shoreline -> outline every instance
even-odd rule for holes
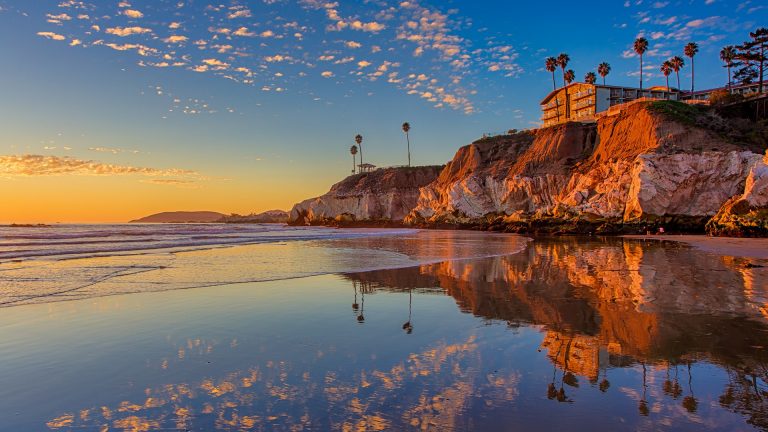
[[[696,235],[684,234],[682,235],[623,235],[619,237],[636,240],[670,241],[687,244],[698,250],[719,255],[764,260],[768,260],[768,238],[748,238],[726,237],[712,237],[704,235]]]

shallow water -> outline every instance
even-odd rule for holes
[[[0,430],[22,430],[336,430],[768,430],[768,273],[765,262],[706,254],[678,244],[616,239],[539,239],[529,243],[509,235],[507,255],[493,257],[491,243],[477,259],[476,234],[433,233],[430,241],[383,236],[375,239],[343,239],[301,247],[282,257],[339,250],[329,261],[339,269],[361,260],[376,262],[375,251],[390,259],[396,249],[403,259],[401,268],[343,272],[295,279],[127,295],[87,296],[75,301],[53,301],[3,308],[0,320]],[[244,265],[243,255],[262,258],[264,251],[229,248],[202,252],[207,260],[228,261],[227,250],[239,258],[221,276]],[[183,276],[193,282],[209,273],[205,269],[185,275],[182,270],[166,275],[166,283]],[[461,254],[466,259],[435,262],[437,258]],[[336,257],[360,257],[336,262]],[[423,264],[405,266],[418,258]],[[241,281],[240,274],[224,278]],[[189,258],[196,265],[206,261]]]

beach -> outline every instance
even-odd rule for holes
[[[766,355],[768,276],[764,259],[715,254],[684,243],[618,238],[530,238],[514,235],[456,231],[380,230],[347,234],[346,230],[319,229],[314,240],[286,240],[284,233],[272,232],[280,241],[180,251],[166,250],[52,261],[47,257],[0,265],[1,275],[20,265],[28,266],[25,278],[4,276],[4,293],[22,278],[25,287],[45,295],[5,304],[0,319],[1,430],[154,430],[163,428],[195,430],[473,430],[556,429],[765,430]],[[66,293],[47,291],[51,281],[69,279],[90,269],[98,283]],[[102,267],[134,268],[133,274],[98,275]],[[135,269],[152,264],[148,272]]]

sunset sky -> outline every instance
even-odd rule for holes
[[[121,222],[162,211],[195,210],[247,213],[279,208],[287,210],[296,202],[322,193],[352,170],[349,149],[357,132],[363,135],[364,160],[379,166],[400,165],[406,162],[405,139],[399,125],[410,121],[414,164],[443,164],[459,148],[484,134],[538,126],[539,102],[551,89],[551,75],[543,70],[543,58],[567,52],[578,80],[604,60],[613,66],[607,84],[638,85],[638,59],[631,51],[632,40],[643,34],[651,44],[645,60],[647,85],[664,85],[658,65],[693,40],[702,48],[696,59],[696,89],[723,86],[727,75],[717,55],[722,46],[743,42],[751,30],[768,24],[768,8],[764,2],[712,0],[599,2],[585,8],[580,2],[426,1],[223,0],[217,3],[199,0],[84,1],[62,0],[0,0],[0,222]],[[688,63],[681,76],[683,89],[691,87]]]

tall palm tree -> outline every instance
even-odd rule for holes
[[[557,65],[562,69],[564,86],[565,88],[567,85],[565,78],[566,68],[570,60],[569,55],[565,53],[561,53],[557,58]],[[566,87],[565,92],[565,116],[566,122],[570,115],[570,107],[568,90]],[[559,120],[559,107],[558,109],[558,122]]]
[[[672,70],[672,66],[671,62],[668,60],[663,62],[660,68],[661,73],[662,72],[666,79],[666,84],[668,93],[670,91],[669,82],[669,75],[671,74]]]
[[[555,72],[559,64],[558,59],[554,57],[548,57],[545,61],[545,67],[547,71],[551,72],[552,76],[553,84],[553,91],[557,89],[556,84],[555,76]],[[556,114],[558,123],[559,121],[559,104],[557,96],[555,94]]]
[[[642,98],[643,82],[643,54],[647,51],[648,47],[648,41],[645,37],[640,37],[635,40],[633,47],[634,51],[639,55],[640,59],[640,86],[641,96]]]
[[[680,84],[679,71],[684,67],[685,63],[683,58],[679,56],[675,56],[669,59],[669,60],[672,66],[672,68],[675,72],[677,77],[677,88],[679,92],[680,88]]]
[[[694,42],[689,42],[684,48],[684,54],[691,59],[691,67],[692,73],[691,71],[692,76],[691,83],[691,93],[695,92],[694,91],[694,81],[695,77],[694,58],[697,53],[698,53],[699,49],[698,45]]]
[[[605,62],[601,63],[600,63],[597,70],[598,70],[598,74],[603,78],[603,85],[605,85],[605,78],[610,72],[611,71],[611,67],[609,63]]]
[[[363,139],[362,135],[359,134],[354,137],[355,141],[359,147],[360,151],[360,165],[364,164],[363,163],[363,159],[362,146]]]
[[[569,55],[565,53],[561,53],[557,58],[557,64],[561,69],[563,74],[564,82],[564,86],[566,85],[565,80],[565,78],[566,68],[570,60],[570,59]]]
[[[729,45],[720,50],[720,59],[724,62],[727,69],[728,77],[728,83],[727,85],[730,90],[731,86],[731,70],[732,66],[737,54],[735,46]]]
[[[352,145],[350,149],[350,152],[353,158],[353,167],[352,174],[355,174],[356,172],[356,154],[358,153],[358,149],[356,145]]]
[[[590,84],[594,84],[596,81],[596,75],[595,73],[590,71],[591,72],[586,73],[584,79],[586,83]]]
[[[564,77],[565,81],[567,85],[571,83],[575,80],[575,72],[572,70],[570,69],[565,72]]]
[[[408,165],[410,168],[411,164],[410,142],[409,140],[409,132],[411,128],[409,123],[405,121],[402,125],[402,129],[403,131],[406,135],[407,140],[408,156]]]
[[[554,74],[559,64],[558,65],[558,60],[554,57],[548,57],[545,61],[545,69],[552,74],[553,86],[553,90],[556,90],[555,74]]]

